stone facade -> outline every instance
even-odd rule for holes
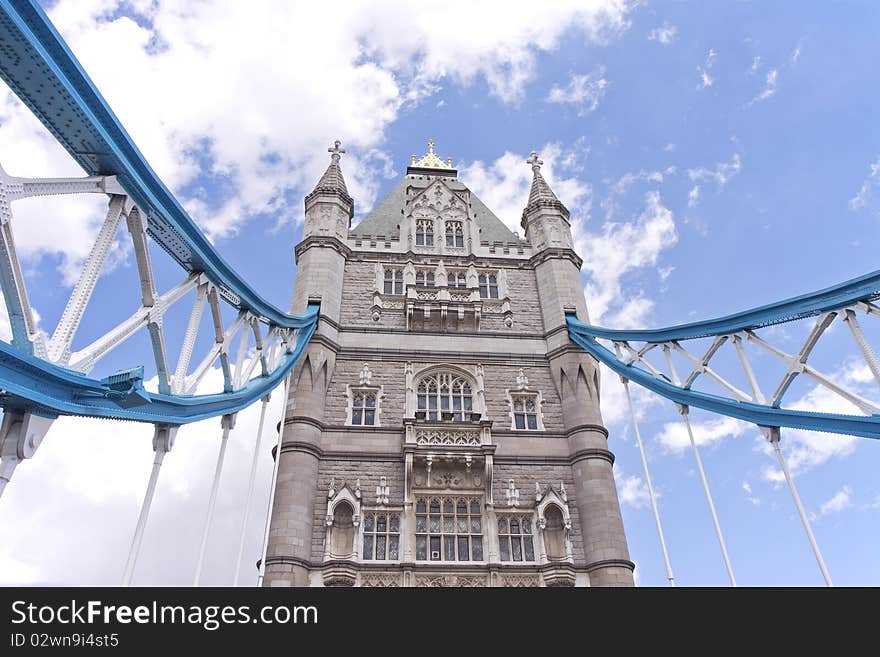
[[[394,190],[356,228],[349,227],[354,208],[339,166],[341,150],[336,144],[329,168],[307,199],[303,239],[296,248],[297,272],[292,311],[301,312],[309,301],[321,300],[320,326],[291,377],[263,583],[270,586],[568,586],[632,585],[632,574],[612,471],[613,459],[599,412],[597,363],[567,340],[565,312],[587,319],[579,272],[581,261],[573,251],[568,212],[543,179],[536,155],[530,160],[535,177],[522,222],[525,240],[510,231],[457,179],[457,172],[432,152],[413,164]]]

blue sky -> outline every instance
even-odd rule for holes
[[[551,186],[571,210],[592,321],[617,328],[667,325],[720,315],[809,291],[878,269],[872,254],[880,226],[880,139],[876,65],[880,7],[870,2],[835,3],[675,2],[506,3],[502,14],[492,7],[417,7],[390,1],[326,8],[280,2],[257,16],[221,0],[178,10],[164,2],[59,1],[49,14],[149,160],[243,277],[274,303],[287,307],[295,274],[292,250],[301,233],[302,200],[327,164],[326,147],[338,136],[349,150],[341,163],[360,219],[391,187],[431,136],[441,157],[452,156],[464,181],[515,230],[527,195],[529,150],[540,151]],[[116,582],[150,464],[148,440],[127,426],[71,421],[17,472],[0,506],[0,517],[27,525],[17,540],[0,551],[0,581]],[[695,413],[693,419],[737,579],[744,585],[818,585],[822,581],[790,498],[756,429]],[[880,568],[872,557],[878,547],[880,446],[870,440],[789,433],[782,439],[835,584],[880,584]],[[637,394],[648,456],[676,579],[680,585],[725,585],[727,580],[695,468],[671,404]],[[23,202],[16,207],[16,235],[41,325],[51,331],[102,218],[101,199]],[[610,429],[627,534],[641,585],[664,585],[665,575],[637,451],[615,377],[603,377],[603,412]],[[172,532],[198,545],[194,530],[174,521],[184,509],[203,513],[219,429],[206,423],[179,447],[145,541],[157,547]],[[5,88],[0,113],[3,166],[12,175],[77,175],[79,171]],[[133,257],[121,238],[77,341],[81,346],[136,308],[136,298],[124,304],[118,290],[137,289]],[[868,398],[880,397],[859,372],[853,343],[839,326],[816,351],[816,366],[853,385]],[[223,584],[241,510],[229,492],[208,574]],[[170,570],[147,550],[141,581],[188,583],[188,556]],[[15,499],[25,503],[54,471],[56,484],[36,518],[10,509]],[[144,337],[102,364],[108,370],[142,361],[148,342]],[[810,327],[794,325],[772,332],[773,343],[794,352]],[[833,403],[800,382],[789,393],[809,408]],[[159,288],[170,287],[180,274],[157,253]],[[33,545],[70,540],[79,546],[53,567],[58,550]],[[769,380],[776,370],[760,357],[755,366]],[[250,441],[242,427],[237,449],[246,456]],[[182,327],[186,312],[168,316],[171,327]],[[864,327],[876,345],[880,332],[865,320]],[[245,476],[231,465],[229,479]]]

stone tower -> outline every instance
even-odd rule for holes
[[[304,311],[309,301],[321,301],[320,324],[305,354],[291,376],[264,577],[266,586],[632,586],[632,573],[612,471],[613,460],[599,411],[599,379],[596,361],[568,341],[564,312],[574,309],[581,320],[588,320],[579,272],[581,260],[573,250],[568,212],[539,172],[542,162],[532,152],[533,183],[522,218],[526,239],[518,238],[459,180],[451,161],[436,156],[433,141],[422,159],[413,156],[405,176],[356,228],[349,227],[354,208],[340,168],[341,144],[335,142],[329,168],[306,199],[303,238],[295,250],[297,266],[292,312]]]

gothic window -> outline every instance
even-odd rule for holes
[[[453,288],[467,288],[466,277],[464,272],[448,272],[448,287]]]
[[[479,274],[479,283],[480,297],[486,299],[486,298],[497,299],[499,298],[498,280],[497,275],[493,273],[494,274]]]
[[[539,406],[537,395],[533,394],[512,394],[513,420],[513,428],[519,430],[539,430]]]
[[[419,271],[416,274],[416,284],[419,286],[424,286],[433,287],[435,284],[435,275],[433,272]]]
[[[445,224],[446,246],[453,247],[464,247],[463,230],[463,226],[461,221],[446,221]]]
[[[433,232],[434,228],[433,224],[433,220],[427,219],[421,219],[417,221],[416,228],[416,246],[433,246],[434,242],[434,237]]]
[[[461,376],[450,372],[438,372],[424,378],[419,383],[417,389],[417,418],[419,413],[427,420],[437,421],[442,420],[457,422],[470,421],[473,408],[472,388],[469,382]]]
[[[483,554],[481,501],[475,497],[419,497],[416,501],[416,559],[420,561],[483,561]]]
[[[386,268],[384,272],[384,293],[390,295],[403,295],[403,270],[389,269]]]
[[[498,517],[498,530],[501,561],[535,561],[532,518],[528,516],[510,515]]]
[[[365,514],[363,528],[363,548],[362,559],[367,560],[399,560],[399,546],[400,516],[396,513],[375,512]]]
[[[565,539],[565,531],[563,515],[558,506],[552,504],[547,506],[544,515],[546,522],[543,532],[544,545],[548,561],[556,561],[565,559],[567,553]]]
[[[353,390],[352,395],[351,425],[356,426],[374,426],[376,423],[377,399],[377,394],[375,390]]]
[[[354,541],[354,527],[353,518],[354,512],[352,506],[347,502],[344,501],[337,504],[333,512],[333,520],[331,528],[330,555],[333,558],[349,558],[352,556]]]

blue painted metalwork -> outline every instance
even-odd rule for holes
[[[264,299],[244,281],[214,249],[204,235],[152,169],[36,1],[32,0],[0,0],[0,75],[89,175],[115,175],[121,186],[148,217],[148,232],[154,240],[188,271],[204,272],[226,300],[271,324],[287,328],[293,327],[293,318]]]
[[[807,316],[852,303],[865,297],[850,298],[846,292],[841,293],[835,306],[824,305],[828,300],[817,299],[830,291],[837,290],[855,282],[851,281],[840,286],[719,320],[714,320],[653,331],[616,331],[592,326],[579,321],[573,312],[566,316],[570,339],[619,375],[676,403],[691,406],[752,423],[760,426],[781,427],[845,434],[880,439],[880,415],[858,416],[790,410],[737,400],[678,387],[665,378],[657,377],[633,364],[626,364],[607,348],[598,342],[597,338],[659,342],[711,335],[723,335],[733,331],[759,326],[746,321],[747,317],[773,318],[775,312],[804,312],[812,307],[811,311],[801,316]],[[694,326],[713,327],[711,332],[702,332]],[[783,321],[777,313],[775,324]]]
[[[268,376],[254,377],[245,387],[232,392],[195,396],[165,395],[144,391],[136,375],[126,380],[127,392],[119,390],[118,382],[108,377],[101,381],[22,353],[0,340],[0,406],[10,410],[30,410],[42,416],[74,415],[178,425],[239,411],[263,397],[282,382],[302,355],[317,326],[319,306],[312,303],[305,313],[293,317],[299,329],[294,347]],[[131,404],[131,393],[139,397],[137,404]]]
[[[723,317],[657,329],[635,330],[616,330],[578,323],[584,327],[583,332],[596,337],[619,341],[636,341],[650,343],[660,343],[711,336],[727,335],[818,315],[822,313],[851,306],[858,301],[872,301],[880,297],[880,270],[857,278],[817,291]]]

